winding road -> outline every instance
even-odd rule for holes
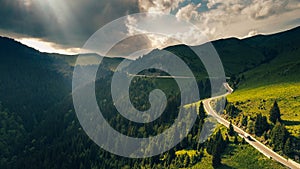
[[[233,125],[234,129],[239,135],[240,137],[245,138],[246,143],[247,142],[256,149],[269,158],[277,161],[287,167],[288,167],[292,169],[300,169],[300,164],[299,164],[294,161],[290,159],[287,159],[281,156],[260,142],[237,126]],[[207,99],[203,101],[204,107],[207,113],[212,116],[220,123],[228,128],[229,128],[229,126],[230,122],[225,119],[218,114],[211,106],[210,102],[215,99],[225,97],[233,92],[233,89],[227,84],[229,83],[224,83],[224,85],[228,92],[226,94],[219,96]]]
[[[269,158],[275,160],[283,165],[292,169],[300,169],[300,164],[290,159],[287,159],[281,156],[257,140],[248,133],[247,133],[240,128],[234,125],[233,124],[234,129],[238,134],[240,137],[244,138],[246,142],[247,142],[256,149],[264,155]],[[211,106],[210,102],[213,100],[220,98],[225,97],[233,92],[233,90],[229,85],[228,83],[224,83],[224,87],[226,88],[227,92],[226,94],[219,96],[214,97],[204,100],[203,101],[204,107],[207,113],[213,117],[221,124],[229,128],[229,126],[230,122],[225,119],[218,114]],[[163,78],[168,79],[177,78],[188,79],[193,77],[177,76],[157,76],[137,75],[131,75],[130,73],[130,76],[141,77],[148,77]]]

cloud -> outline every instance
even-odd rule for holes
[[[287,20],[292,20],[299,18],[300,8],[300,2],[297,0],[255,0],[251,1],[243,0],[207,0],[207,3],[202,3],[202,6],[206,4],[207,10],[199,10],[195,4],[189,4],[180,8],[176,14],[176,18],[188,20],[198,26],[207,37],[211,40],[229,37],[237,37],[241,38],[249,35],[252,30],[256,30],[259,33],[272,33],[293,27],[290,24],[288,28],[285,24]]]
[[[196,5],[192,3],[193,4],[189,4],[184,7],[180,8],[176,14],[176,17],[183,20],[189,21],[193,18],[198,16],[198,14],[197,10],[201,5],[201,3],[200,3],[197,5]]]
[[[144,37],[144,41],[139,42],[137,43],[147,44],[147,46],[142,46],[144,47],[140,49],[151,48],[163,48],[167,46],[172,43],[169,42],[169,38],[165,36],[161,35],[155,34],[151,31],[151,28],[154,30],[158,28],[155,27],[159,26],[161,30],[163,28],[158,25],[159,24],[152,25],[152,27],[146,27],[148,28],[143,27],[143,23],[138,23],[137,18],[135,17],[128,16],[126,22],[127,31],[129,36],[133,36],[139,34]],[[144,15],[145,19],[147,18],[145,25],[151,24],[151,20],[153,16],[148,15]],[[132,41],[131,44],[133,44]]]
[[[173,10],[177,8],[178,8],[179,4],[183,2],[185,0],[138,0],[139,7],[140,11],[145,12],[157,12],[170,13],[172,9]]]
[[[9,31],[31,37],[45,39],[43,40],[70,46],[81,47],[88,38],[97,30],[109,22],[113,20],[131,13],[139,12],[139,8],[137,0],[88,0],[84,1],[80,0],[63,0],[65,1],[57,0],[0,0],[0,16],[6,16],[4,17],[0,17],[0,30]]]
[[[217,10],[228,14],[235,15],[245,15],[252,19],[258,20],[260,19],[264,19],[272,16],[281,14],[292,10],[299,9],[300,2],[297,0],[254,0],[250,1],[244,0],[225,0],[227,1],[219,0],[208,0],[207,7],[213,11]]]
[[[291,10],[288,5],[290,1],[286,0],[265,0],[263,1],[255,0],[252,4],[246,7],[243,11],[243,13],[248,15],[250,18],[255,19],[262,19],[267,18],[271,16],[280,14],[285,12]]]
[[[127,17],[126,25],[130,36],[138,34],[143,34],[146,40],[151,43],[147,43],[147,47],[155,49],[156,48],[161,49],[169,46],[178,44],[197,45],[207,42],[209,40],[204,36],[203,32],[194,25],[185,21],[188,18],[183,17],[180,19],[176,18],[176,16],[170,15],[163,15],[159,13],[154,13],[150,14],[147,14],[140,17]],[[197,9],[201,5],[196,5],[192,7]],[[188,9],[189,5],[183,10]],[[133,45],[134,48],[137,45]]]

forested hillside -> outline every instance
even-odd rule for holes
[[[56,54],[46,54],[27,47],[13,40],[5,38],[0,38],[0,131],[0,168],[52,168],[139,168],[178,168],[198,166],[205,161],[209,160],[208,167],[235,167],[242,166],[242,160],[234,164],[230,159],[230,155],[246,157],[252,152],[251,148],[235,135],[224,129],[215,132],[208,142],[202,144],[198,144],[199,134],[206,116],[203,108],[194,106],[185,111],[199,110],[197,121],[189,135],[173,149],[161,155],[144,159],[131,159],[117,156],[105,151],[92,142],[82,129],[76,117],[72,102],[72,73],[76,56],[64,56]],[[283,82],[286,78],[292,81],[297,75],[298,67],[299,41],[288,41],[299,35],[300,27],[290,31],[276,35],[268,36],[260,36],[243,40],[233,39],[218,40],[213,43],[223,63],[226,75],[231,77],[230,83],[238,89],[249,88],[251,83],[258,86],[268,83],[277,83],[280,78]],[[110,84],[115,68],[123,59],[119,58],[104,58],[104,64],[98,71],[96,86],[96,94],[99,107],[105,112],[104,116],[115,129],[126,135],[137,137],[145,137],[158,134],[169,128],[178,114],[180,102],[180,90],[173,79],[158,79],[143,77],[135,77],[130,88],[130,96],[133,103],[138,109],[145,110],[150,107],[148,99],[149,92],[156,88],[160,88],[166,93],[168,104],[163,114],[156,122],[148,124],[140,124],[132,123],[117,113],[112,100],[110,90]],[[210,97],[210,83],[207,77],[207,73],[199,58],[184,44],[164,49],[180,57],[192,70],[196,77],[201,97]],[[261,158],[263,161],[255,161],[259,167],[262,163],[267,163],[266,168],[272,166],[283,167],[273,161],[266,159],[260,154],[254,154],[255,158]],[[156,70],[148,70],[142,73],[156,75],[163,72]],[[245,154],[237,154],[242,149],[247,150]],[[194,46],[194,50],[199,50],[204,46]],[[276,80],[272,79],[271,73],[275,73]],[[143,62],[143,57],[134,62]],[[228,147],[222,150],[220,146]],[[152,52],[144,58],[151,56]],[[281,39],[286,39],[282,44]],[[269,68],[265,71],[265,65]],[[230,99],[235,102],[239,100]],[[256,83],[257,79],[261,83]]]

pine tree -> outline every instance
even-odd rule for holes
[[[229,126],[229,130],[228,133],[230,136],[234,136],[235,133],[234,128],[231,122],[230,122]]]
[[[226,147],[224,146],[226,146],[223,138],[220,131],[218,132],[220,133],[219,137],[216,138],[216,144],[214,150],[214,152],[220,153],[219,154],[223,152],[224,149],[222,149]]]
[[[261,136],[262,132],[261,122],[262,116],[261,114],[258,114],[254,123],[254,131],[257,136]]]
[[[227,103],[227,105],[225,107],[226,113],[231,117],[236,117],[239,112],[239,110],[236,106],[231,103]]]
[[[199,108],[199,116],[201,120],[205,119],[206,117],[206,115],[203,102],[201,102]]]
[[[272,129],[271,134],[271,142],[273,145],[275,150],[283,150],[284,146],[285,143],[289,135],[288,131],[286,130],[285,126],[278,122],[277,122],[274,128]]]
[[[213,156],[212,161],[213,166],[216,167],[220,165],[221,163],[221,154],[224,150],[225,146],[226,148],[226,143],[223,138],[220,129],[214,136],[214,137],[209,140],[207,147],[207,152]]]
[[[208,153],[211,155],[213,155],[216,151],[221,153],[223,149],[222,148],[226,146],[225,142],[223,138],[220,129],[214,136],[214,137],[209,139],[207,144],[207,148],[206,148]]]
[[[222,136],[220,130],[217,138],[216,136],[217,141],[216,139],[216,143],[212,153],[213,158],[212,159],[212,165],[215,167],[219,166],[221,163],[221,154],[223,149],[225,145],[223,144],[225,144]]]
[[[262,125],[262,129],[264,133],[265,132],[269,130],[269,124],[267,120],[267,117],[266,116],[262,116],[262,122],[261,120]]]
[[[262,136],[262,134],[268,130],[269,126],[267,122],[267,118],[266,117],[261,115],[262,114],[258,114],[255,121],[254,127],[254,131],[257,136]]]
[[[275,124],[278,120],[279,122],[281,121],[280,112],[279,105],[278,107],[277,101],[275,101],[272,108],[271,107],[270,114],[270,118],[269,120],[273,123]]]

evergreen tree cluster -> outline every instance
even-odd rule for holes
[[[242,116],[240,122],[241,125],[243,126],[248,122],[247,128],[251,130],[251,128],[253,128],[253,132],[256,136],[261,137],[262,135],[265,140],[271,139],[270,140],[271,145],[275,151],[279,151],[291,157],[293,157],[293,155],[297,154],[300,148],[299,147],[297,148],[298,143],[297,145],[298,140],[290,135],[285,126],[282,122],[281,117],[280,109],[278,105],[277,101],[274,101],[272,108],[270,110],[270,114],[269,119],[271,123],[270,125],[268,122],[267,117],[262,115],[261,113],[256,116],[254,123],[251,119],[247,121],[248,117],[246,116]]]
[[[211,155],[213,156],[212,161],[212,165],[215,167],[220,165],[221,163],[221,156],[227,145],[226,141],[223,137],[220,130],[210,139],[209,140],[207,144],[207,152]]]
[[[289,134],[284,125],[278,122],[277,122],[273,129],[272,130],[270,135],[272,146],[273,144],[274,150],[278,151],[282,151],[286,142],[289,137]]]
[[[254,126],[254,131],[257,136],[262,136],[264,132],[267,132],[269,128],[269,125],[267,121],[267,117],[263,116],[261,115],[263,114],[258,114],[255,121],[254,125],[255,127]]]
[[[229,102],[228,101],[225,107],[225,113],[229,115],[231,117],[235,117],[239,114],[240,110],[233,104]]]
[[[262,115],[260,112],[255,118],[243,115],[241,116],[239,120],[238,125],[243,127],[247,127],[247,132],[254,134],[259,137],[263,136],[262,137],[264,140],[269,142],[271,147],[276,151],[279,151],[286,155],[294,159],[294,155],[298,155],[299,153],[300,147],[299,140],[296,138],[290,135],[285,126],[282,122],[281,117],[280,109],[276,100],[274,102],[269,112],[269,123],[267,117]],[[228,132],[230,136],[233,136],[233,128],[231,123],[230,123]]]

